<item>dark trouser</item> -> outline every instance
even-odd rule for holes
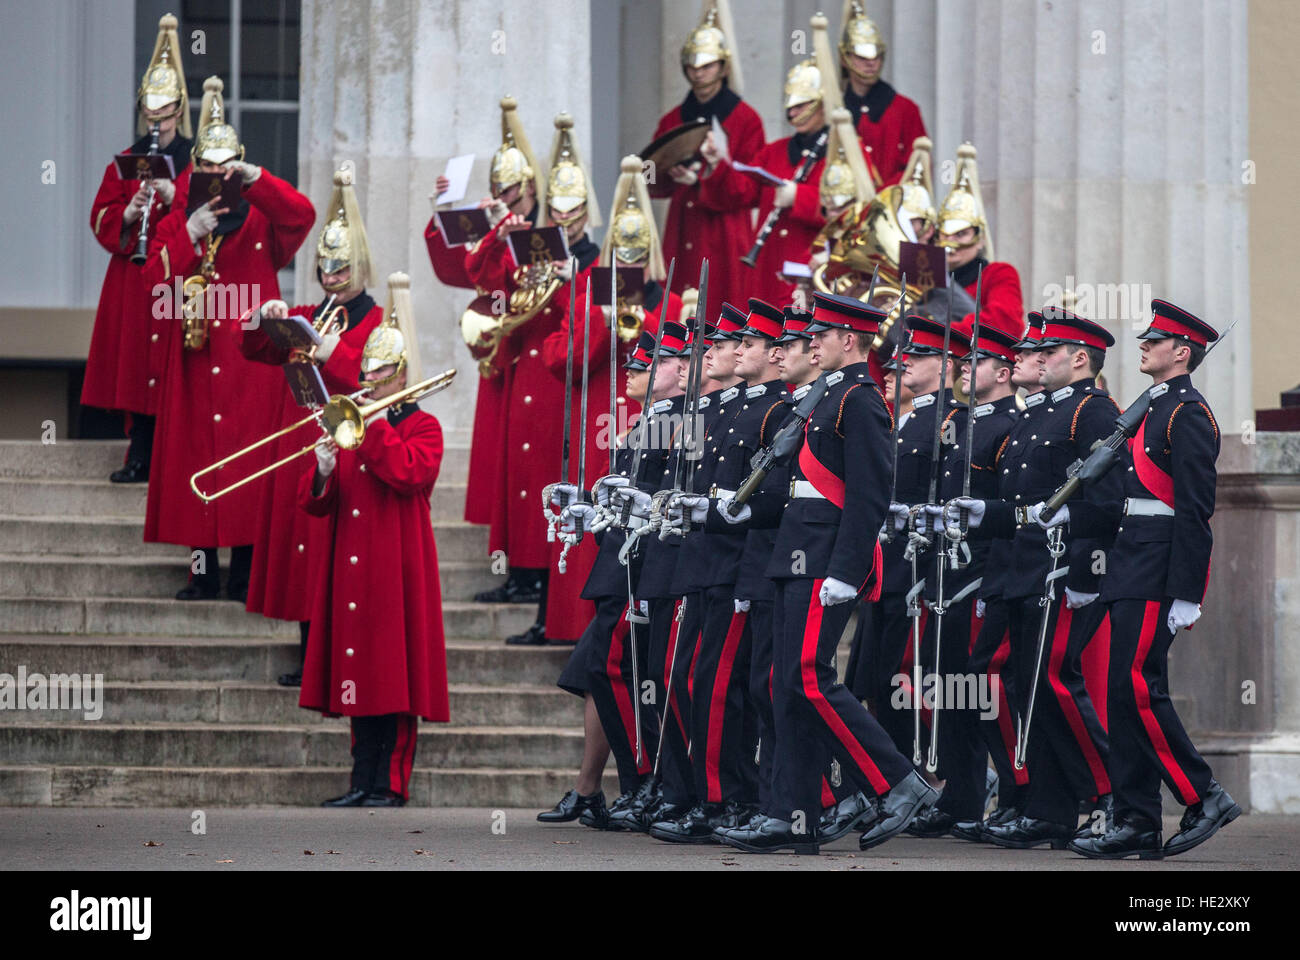
[[[227,592],[246,591],[249,584],[253,545],[231,547],[231,556],[227,579]],[[215,589],[220,585],[218,547],[194,547],[191,555],[203,553],[202,568],[205,572],[201,574],[193,573],[194,567],[192,558],[190,580],[209,584]]]
[[[602,598],[596,601],[597,615],[592,622],[600,631],[587,656],[587,684],[618,768],[621,793],[635,792],[643,777],[651,772],[658,739],[658,724],[652,704],[643,701],[640,709],[641,731],[641,753],[638,759],[636,748],[636,704],[640,693],[633,681],[633,656],[637,657],[637,670],[642,684],[648,679],[649,624],[635,624],[635,646],[632,635],[634,627],[626,617],[628,603],[625,598]]]
[[[701,635],[691,685],[691,709],[692,761],[696,797],[703,802],[718,803],[733,801],[751,803],[757,800],[757,770],[753,760],[754,742],[745,743],[745,699],[749,676],[751,640],[747,612],[735,612],[734,585],[712,586],[693,596],[702,599]]]
[[[147,470],[151,463],[156,420],[155,416],[136,413],[130,413],[130,426],[128,431],[129,443],[125,461],[139,460]]]
[[[351,721],[353,766],[352,788],[372,792],[388,791],[409,800],[409,783],[416,748],[418,717],[413,714],[393,714],[353,717]]]
[[[912,758],[915,739],[912,690],[913,676],[913,650],[912,619],[908,617],[905,594],[884,594],[874,606],[874,611],[859,622],[867,622],[869,632],[862,641],[867,644],[866,655],[870,661],[869,704],[873,713],[899,752]],[[928,744],[928,710],[921,728],[921,748],[923,756]],[[923,636],[929,614],[929,610],[922,605],[920,621]]]
[[[660,750],[659,773],[666,801],[675,804],[694,804],[693,777],[688,753],[689,733],[689,695],[687,691],[689,672],[698,636],[698,627],[690,634],[691,626],[676,617],[683,601],[669,598],[651,600],[651,643],[647,677],[655,684],[655,703],[660,719]]]
[[[749,701],[757,719],[758,803],[761,812],[767,813],[771,790],[772,760],[774,734],[772,708],[773,628],[774,603],[766,600],[752,600],[749,612],[749,625],[751,636],[749,683]]]
[[[993,691],[989,679],[975,673],[970,667],[970,649],[980,626],[975,614],[975,597],[971,594],[949,607],[941,618],[931,613],[923,643],[924,673],[928,679],[934,672],[935,635],[941,621],[939,669],[936,679],[926,681],[934,684],[936,709],[931,718],[931,730],[937,725],[937,777],[946,781],[937,808],[959,820],[982,820],[984,812],[987,754],[978,730],[982,707],[979,699],[982,691]],[[995,709],[995,702],[986,707],[990,713]]]
[[[774,616],[773,677],[773,711],[775,734],[771,812],[774,817],[804,825],[811,834],[823,807],[822,779],[832,757],[837,760],[846,778],[860,790],[879,796],[909,774],[912,764],[895,748],[883,728],[839,680],[831,661],[855,604],[851,602],[823,608],[819,600],[823,579],[792,579],[777,581],[778,592]]]
[[[305,659],[310,628],[310,621],[299,621],[300,633],[300,670],[305,663]]]
[[[1108,712],[1110,743],[1110,769],[1112,773],[1116,820],[1121,822],[1141,818],[1158,827],[1161,815],[1160,780],[1164,780],[1175,797],[1186,806],[1199,802],[1208,788],[1213,774],[1191,741],[1177,715],[1169,691],[1167,656],[1174,637],[1166,623],[1172,600],[1166,596],[1162,601],[1118,600],[1110,605],[1111,651],[1108,685]]]
[[[988,676],[990,688],[997,692],[996,717],[978,719],[977,731],[985,751],[991,756],[999,777],[998,802],[1000,807],[1023,807],[1024,793],[1029,781],[1028,768],[1015,769],[1014,764],[1020,696],[1010,654],[1010,605],[1000,598],[987,601],[984,618],[968,661],[968,668],[971,673]]]
[[[1063,592],[1050,605],[1046,636],[1029,738],[1027,760],[1031,778],[1024,814],[1062,824],[1076,824],[1078,802],[1110,792],[1107,736],[1087,692],[1081,670],[1082,653],[1106,617],[1106,607],[1096,601],[1075,611],[1067,608]],[[1033,677],[1042,612],[1038,597],[1015,600],[1012,612],[1011,633],[1017,676]],[[1028,682],[1022,698],[1028,699]]]
[[[859,621],[852,640],[849,659],[846,665],[844,683],[859,700],[874,702],[876,698],[875,681],[875,652],[873,647],[876,630],[875,619],[881,615],[883,600],[875,603],[860,602]]]

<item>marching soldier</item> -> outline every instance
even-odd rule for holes
[[[138,130],[143,136],[126,151],[132,154],[156,153],[170,157],[178,180],[122,180],[113,162],[108,165],[92,206],[90,224],[96,240],[111,254],[95,318],[81,396],[82,405],[127,412],[130,442],[123,467],[109,477],[115,483],[145,482],[149,479],[155,424],[165,362],[174,329],[168,319],[155,319],[143,268],[132,259],[144,239],[139,234],[148,222],[156,227],[174,202],[177,183],[187,176],[192,145],[189,108],[174,15],[161,17],[154,52],[137,93]],[[156,128],[156,151],[152,145]]]
[[[237,133],[225,120],[221,79],[207,78],[192,156],[199,170],[240,178],[244,191],[236,209],[216,207],[219,197],[186,214],[189,181],[178,184],[172,212],[160,220],[145,267],[146,283],[186,288],[186,303],[173,303],[173,316],[184,313],[183,328],[171,340],[158,417],[157,452],[151,467],[144,540],[194,546],[190,582],[176,595],[179,600],[215,599],[219,591],[217,547],[233,547],[226,597],[246,603],[253,542],[257,537],[258,493],[248,486],[206,505],[196,501],[189,480],[196,471],[264,436],[266,398],[282,394],[283,373],[243,358],[233,326],[241,319],[237,293],[250,290],[257,299],[279,299],[277,272],[290,262],[316,220],[313,206],[305,196],[265,169],[246,162]]]
[[[973,297],[977,291],[977,278],[983,265],[980,295],[981,323],[1019,338],[1024,328],[1024,309],[1019,273],[1012,264],[996,261],[980,187],[974,146],[965,142],[958,150],[954,185],[945,198],[937,214],[938,230],[937,243],[948,250],[947,267],[957,284]]]
[[[677,260],[678,294],[699,276],[701,258],[710,257],[710,285],[723,301],[742,302],[748,280],[739,261],[753,240],[751,205],[710,203],[704,198],[698,181],[704,164],[699,158],[672,166],[664,179],[657,174],[649,187],[652,198],[670,197],[663,235],[664,257]],[[654,133],[655,140],[683,124],[717,122],[726,133],[730,156],[748,164],[766,144],[762,122],[757,112],[741,98],[740,64],[735,45],[736,36],[727,0],[706,0],[701,24],[691,32],[681,50],[681,65],[690,89],[681,104],[663,115]]]
[[[363,348],[369,335],[383,319],[383,310],[365,290],[371,276],[370,250],[349,170],[335,172],[333,191],[325,211],[326,221],[318,237],[315,272],[326,298],[318,304],[289,307],[282,299],[264,302],[236,332],[243,355],[250,360],[282,367],[287,361],[300,359],[276,344],[262,331],[260,319],[297,316],[309,319],[322,335],[322,342],[307,356],[319,366],[320,375],[330,395],[355,393]],[[323,522],[297,508],[297,478],[286,471],[275,471],[263,487],[246,608],[274,619],[298,621],[301,635],[300,661],[304,660],[321,554],[318,541]],[[272,457],[277,460],[308,444],[320,429],[312,422],[278,439]],[[276,423],[284,427],[303,418],[288,385],[281,384]],[[282,685],[297,686],[301,681],[301,669],[280,678]]]
[[[1039,507],[1034,516],[1044,527],[1066,523],[1077,533],[1115,534],[1100,599],[1110,607],[1111,657],[1108,690],[1114,816],[1103,835],[1075,838],[1069,849],[1090,858],[1117,859],[1135,854],[1141,859],[1158,859],[1192,850],[1238,816],[1241,809],[1216,781],[1179,720],[1168,690],[1168,651],[1180,628],[1190,629],[1198,618],[1208,580],[1212,542],[1209,521],[1215,507],[1216,461],[1221,441],[1215,417],[1189,378],[1219,335],[1210,325],[1169,302],[1153,300],[1151,324],[1141,336],[1141,370],[1154,381],[1147,393],[1149,407],[1130,444],[1131,464],[1120,475],[1124,500],[1108,503],[1104,510],[1073,501],[1045,522]],[[1186,808],[1177,833],[1161,846],[1161,780]]]
[[[845,105],[857,119],[858,133],[881,178],[881,187],[900,182],[909,150],[917,138],[927,135],[919,108],[914,101],[896,92],[881,76],[886,53],[886,44],[878,27],[866,14],[861,0],[845,0],[839,46],[841,75],[844,80],[843,97]]]
[[[408,399],[371,414],[357,449],[340,451],[332,442],[317,446],[315,466],[300,477],[300,507],[314,516],[328,518],[329,536],[319,541],[326,552],[316,598],[299,706],[351,718],[353,766],[350,789],[322,806],[402,806],[407,802],[420,716],[431,722],[447,722],[449,707],[439,574],[429,501],[444,453],[440,422]],[[389,399],[418,378],[420,368],[407,276],[398,272],[389,276],[389,303],[383,324],[372,331],[362,353],[360,382],[369,388],[367,402]]]

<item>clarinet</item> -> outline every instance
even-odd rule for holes
[[[148,233],[151,210],[155,195],[155,190],[150,181],[147,197],[147,201],[140,220],[140,228],[136,248],[129,259],[133,264],[142,265],[146,262],[148,245]],[[151,127],[151,141],[148,150],[148,156],[156,156],[159,152],[159,123],[154,123]]]
[[[802,183],[806,181],[816,163],[820,160],[828,139],[829,127],[822,131],[812,148],[804,152],[804,157],[791,180],[797,183]],[[753,267],[770,234],[784,209],[773,207],[758,234],[754,244],[748,253],[741,257],[742,263],[749,267]]]

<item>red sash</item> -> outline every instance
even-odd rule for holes
[[[1129,442],[1135,471],[1140,482],[1160,500],[1172,509],[1174,505],[1174,485],[1172,477],[1159,468],[1151,459],[1146,451],[1145,438],[1145,428],[1146,418],[1144,418],[1134,438]]]

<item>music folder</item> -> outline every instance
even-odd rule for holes
[[[435,215],[439,228],[448,246],[453,247],[469,245],[477,242],[490,232],[486,211],[477,207],[464,208],[436,211]]]
[[[299,406],[322,406],[329,402],[329,395],[318,367],[312,362],[305,360],[291,360],[283,365],[287,381],[295,400]]]
[[[214,198],[221,197],[217,207],[234,211],[238,207],[241,198],[242,180],[237,172],[227,180],[224,173],[193,172],[190,177],[186,209],[186,215],[191,214],[200,206],[209,202]]]
[[[275,345],[284,349],[309,349],[313,346],[322,342],[322,338],[308,318],[296,314],[281,318],[260,316],[259,327]]]
[[[570,259],[564,232],[558,225],[535,229],[521,230],[508,234],[508,246],[516,266],[542,264],[554,261],[565,261]]]
[[[611,291],[610,286],[613,267],[592,267],[590,273],[592,302],[599,306],[608,306],[611,302]],[[620,266],[617,270],[617,292],[622,297],[630,296],[640,290],[644,284],[644,267]]]
[[[926,291],[933,288],[947,288],[946,251],[939,246],[900,241],[899,273],[906,274],[908,285]]]
[[[172,157],[164,154],[141,154],[126,153],[115,155],[114,161],[120,179],[175,179],[175,170]]]

